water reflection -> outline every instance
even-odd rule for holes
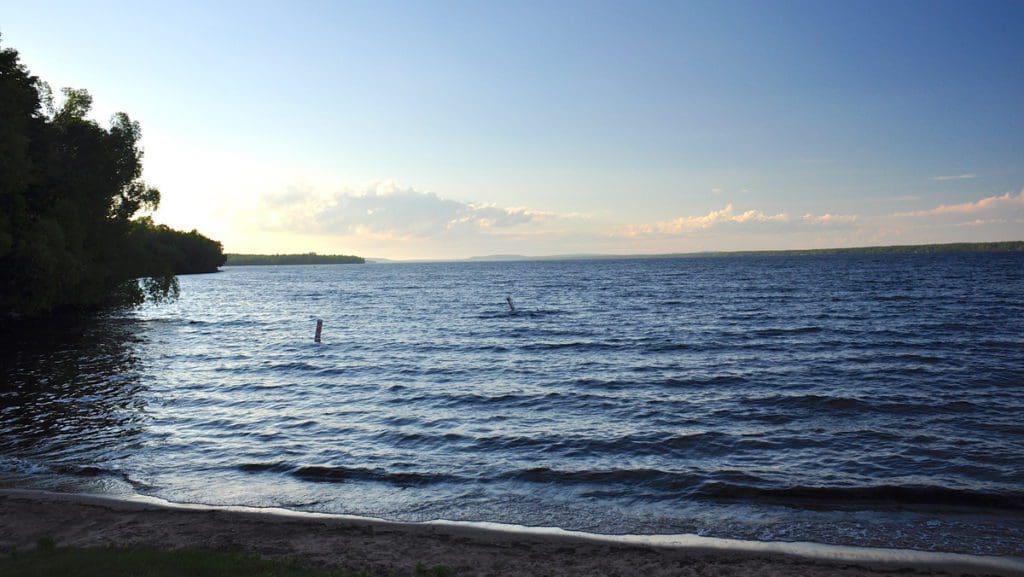
[[[144,392],[145,388],[135,347],[140,340],[137,321],[128,318],[109,317],[52,322],[20,327],[12,334],[5,335],[0,360],[3,368],[0,383],[0,459],[0,474],[8,475],[41,471],[92,476],[108,471],[110,463],[125,457],[132,448],[138,446],[146,421]]]

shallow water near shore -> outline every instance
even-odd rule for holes
[[[222,274],[182,277],[180,301],[82,325],[42,327],[5,346],[0,401],[0,481],[3,485],[150,495],[181,502],[272,507],[413,521],[443,519],[552,527],[608,534],[694,534],[727,538],[794,541],[1022,556],[1024,547],[1024,254],[935,254],[931,255],[834,255],[486,263],[394,264],[228,268]],[[311,342],[317,317],[325,320],[323,343]],[[505,296],[511,294],[519,312],[509,312]]]

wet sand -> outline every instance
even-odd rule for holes
[[[633,543],[620,539],[552,531],[547,533],[519,531],[483,525],[394,523],[363,518],[167,504],[152,500],[126,500],[103,496],[69,495],[34,491],[0,490],[0,551],[31,548],[40,536],[53,536],[59,545],[83,546],[133,545],[163,548],[237,548],[270,558],[296,557],[314,565],[368,570],[379,575],[409,575],[417,564],[448,566],[458,577],[479,576],[741,576],[982,575],[1024,575],[1024,560],[832,547],[819,548],[692,538],[652,540],[640,537]]]

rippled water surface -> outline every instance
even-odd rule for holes
[[[748,257],[487,263],[399,264],[227,268],[223,273],[182,278],[179,302],[85,323],[29,329],[4,345],[0,406],[0,483],[10,486],[139,493],[187,502],[273,506],[409,520],[484,520],[612,533],[677,533],[1024,555],[1024,254]],[[312,342],[316,318],[324,319],[323,343]],[[511,314],[505,296],[511,295],[519,311]]]

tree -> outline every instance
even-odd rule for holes
[[[154,225],[151,220],[132,221],[140,211],[152,211],[159,205],[160,193],[142,180],[141,128],[126,113],[116,113],[107,129],[88,118],[93,99],[86,90],[64,88],[61,106],[55,108],[49,87],[30,74],[20,62],[16,50],[0,49],[0,275],[0,314],[40,315],[59,309],[89,309],[103,306],[140,304],[146,295],[158,301],[178,295],[175,273],[215,270],[224,260],[220,245],[196,233],[183,233]],[[192,258],[203,261],[194,265]]]
[[[37,78],[29,74],[19,62],[17,52],[3,48],[0,52],[0,109],[4,118],[0,125],[0,259],[13,249],[15,220],[23,217],[26,209],[22,195],[30,181],[33,168],[29,150],[33,135],[41,131],[42,123],[39,94],[36,87],[39,82]]]

